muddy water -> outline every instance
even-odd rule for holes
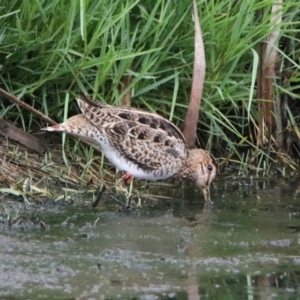
[[[106,205],[98,209],[69,206],[49,206],[38,212],[25,212],[21,220],[10,226],[3,223],[0,229],[0,299],[201,299],[300,299],[300,271],[300,196],[294,186],[281,182],[246,181],[237,185],[218,187],[212,191],[213,208],[203,208],[203,198],[189,188],[184,191],[164,191],[165,194],[174,195],[170,200],[146,201],[140,209],[119,213],[115,206]]]

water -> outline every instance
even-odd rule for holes
[[[300,299],[299,291],[300,275],[300,250],[299,197],[296,186],[278,181],[253,181],[246,181],[216,188],[211,195],[215,203],[213,208],[203,208],[202,196],[187,188],[182,196],[181,190],[165,190],[164,194],[173,195],[171,199],[155,201],[149,200],[139,209],[124,213],[120,213],[110,205],[97,209],[78,207],[47,207],[44,212],[30,213],[29,220],[9,228],[3,225],[0,232],[0,299],[183,299]],[[45,226],[40,226],[41,220]]]

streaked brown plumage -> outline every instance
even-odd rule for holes
[[[83,97],[83,99],[77,99],[78,104],[82,112],[82,114],[71,117],[66,122],[45,128],[44,130],[65,132],[86,140],[91,141],[99,145],[107,159],[119,169],[127,172],[140,179],[157,180],[165,179],[173,177],[178,179],[192,182],[196,184],[203,190],[204,196],[206,201],[210,201],[209,189],[210,185],[216,174],[216,165],[214,159],[205,151],[201,149],[188,150],[184,136],[180,130],[172,123],[159,115],[135,109],[111,106]]]

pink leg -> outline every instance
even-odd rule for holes
[[[122,178],[126,185],[130,185],[133,179],[133,176],[128,172],[123,172],[122,177]]]

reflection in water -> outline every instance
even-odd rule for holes
[[[251,280],[252,286],[256,288],[253,292],[256,294],[258,299],[274,299],[274,295],[281,293],[278,289],[282,289],[282,291],[286,291],[291,294],[295,294],[295,293],[299,286],[300,280],[299,272],[290,272],[288,273],[282,273],[262,275],[251,276]],[[257,292],[255,293],[256,289]],[[276,292],[277,289],[277,294]]]
[[[261,275],[254,275],[252,276],[248,275],[220,276],[212,278],[215,288],[210,287],[212,282],[208,280],[204,280],[203,283],[207,288],[200,288],[200,299],[246,299],[250,300],[255,299],[260,299],[264,300],[273,299],[282,299],[283,295],[287,295],[283,299],[299,299],[299,292],[298,292],[300,276],[299,272],[291,272],[287,273],[281,273]]]
[[[299,232],[295,228],[299,228],[299,202],[294,189],[289,189],[287,184],[249,181],[244,180],[239,186],[228,186],[221,190],[220,185],[212,191],[212,198],[216,204],[211,208],[203,208],[203,204],[192,188],[185,189],[183,199],[181,191],[165,191],[171,198],[144,203],[143,208],[126,213],[119,214],[118,209],[106,207],[95,209],[78,207],[68,208],[63,212],[59,210],[39,216],[38,222],[43,221],[48,227],[47,231],[42,231],[39,226],[16,226],[9,230],[3,227],[1,232],[0,265],[0,296],[10,295],[19,298],[33,298],[32,295],[40,295],[45,298],[68,298],[74,299],[82,297],[100,299],[268,299],[275,297],[289,299],[300,299],[298,288],[300,279]]]

